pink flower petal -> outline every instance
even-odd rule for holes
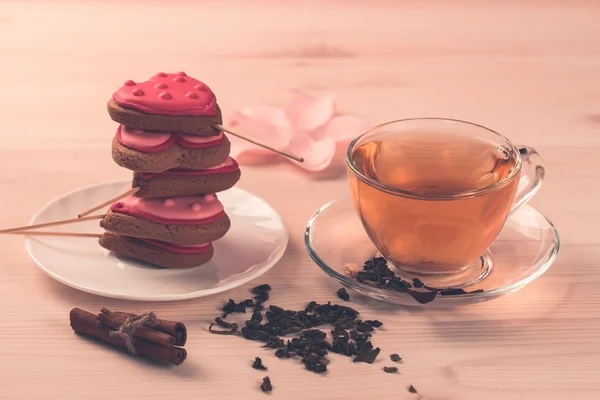
[[[257,166],[260,165],[273,164],[280,163],[284,157],[271,152],[263,151],[248,150],[240,153],[233,157],[241,165],[246,165],[244,166],[253,165]],[[229,155],[232,156],[232,154]]]
[[[288,144],[292,136],[291,129],[285,128],[278,128],[261,121],[248,119],[240,122],[236,125],[235,130],[243,135],[248,136],[260,142],[262,142],[272,147],[281,148],[285,148]],[[234,158],[240,154],[246,152],[250,152],[254,154],[268,154],[272,153],[271,151],[247,141],[231,135],[227,136],[231,143],[231,153]]]
[[[369,128],[368,124],[357,116],[349,115],[335,116],[329,123],[322,128],[312,133],[311,137],[316,140],[320,140],[326,138],[331,138],[337,142],[348,143],[355,138],[364,132]]]
[[[298,166],[308,171],[315,172],[325,170],[331,163],[334,157],[336,150],[336,144],[332,139],[326,138],[325,139],[316,141],[308,137],[294,136],[287,147],[288,151],[304,158],[304,162],[301,163],[294,161]]]
[[[291,127],[291,122],[286,113],[286,111],[278,107],[266,105],[257,105],[253,106],[249,106],[242,109],[237,112],[237,119],[254,119],[264,121],[278,127]]]
[[[243,109],[235,113],[227,124],[233,129],[241,134],[274,147],[283,148],[287,146],[292,136],[292,131],[290,123],[282,109],[276,107],[264,106],[251,106]],[[245,153],[251,153],[255,156],[266,156],[272,152],[261,147],[232,135],[228,135],[231,145],[231,156],[235,158]]]
[[[287,115],[296,129],[297,132],[302,131],[312,131],[321,127],[327,123],[333,116],[335,109],[334,96],[330,95],[319,97],[314,97],[305,93],[300,93],[290,102],[286,109]]]

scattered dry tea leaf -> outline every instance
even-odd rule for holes
[[[350,298],[350,296],[345,289],[346,288],[341,288],[336,292],[338,297],[343,300],[347,302]]]

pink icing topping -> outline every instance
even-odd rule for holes
[[[212,116],[216,114],[216,108],[217,104],[215,95],[205,84],[180,72],[173,74],[167,74],[159,72],[147,81],[137,83],[129,80],[118,90],[113,94],[113,98],[116,103],[124,107],[133,109],[150,114],[204,116]]]
[[[208,242],[208,243],[195,244],[187,245],[177,244],[177,245],[170,243],[147,239],[139,238],[137,239],[152,245],[175,253],[182,254],[200,254],[205,252],[212,247],[212,243]]]
[[[126,147],[146,153],[153,153],[162,151],[168,148],[174,143],[186,148],[205,148],[219,145],[224,142],[224,135],[221,131],[217,136],[203,136],[185,135],[166,132],[149,131],[138,129],[131,129],[119,124],[116,136],[119,143]]]
[[[233,172],[239,169],[239,165],[234,159],[230,157],[224,162],[216,166],[210,168],[204,169],[193,170],[179,169],[173,169],[157,173],[139,173],[140,177],[145,180],[149,179],[155,175],[169,175],[192,176],[199,176]],[[210,202],[209,197],[213,195],[204,195],[205,199]]]
[[[125,146],[133,148],[146,148],[158,146],[165,143],[173,136],[167,132],[152,132],[139,129],[131,129],[121,125],[117,128],[120,130],[120,142]]]
[[[111,209],[114,212],[124,213],[153,221],[159,223],[170,224],[189,225],[206,224],[218,219],[223,213],[223,205],[214,195],[207,198],[206,196],[183,196],[166,199],[144,199],[134,196],[130,196],[112,204]]]
[[[199,136],[183,134],[177,134],[181,141],[188,143],[198,144],[202,144],[214,142],[215,140],[219,140],[223,138],[223,133],[222,131],[216,136]]]

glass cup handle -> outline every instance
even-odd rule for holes
[[[521,170],[521,174],[516,197],[510,213],[512,213],[525,204],[535,195],[542,186],[545,176],[545,170],[543,160],[539,153],[532,147],[517,145],[522,161]]]

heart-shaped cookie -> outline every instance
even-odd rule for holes
[[[213,135],[218,133],[212,125],[222,123],[221,113],[215,95],[207,85],[197,79],[187,76],[186,72],[169,73],[159,72],[146,81],[140,82],[128,80],[113,94],[112,98],[108,103],[108,110],[112,119],[130,128],[182,133],[194,135]]]
[[[202,143],[197,143],[185,141],[178,142],[178,136],[162,134],[155,139],[143,140],[138,143],[147,144],[151,147],[143,148],[137,147],[121,137],[122,130],[118,130],[113,140],[112,147],[112,153],[113,159],[118,165],[136,172],[160,172],[175,168],[190,170],[204,169],[214,167],[226,161],[230,151],[230,143],[225,135],[218,136],[213,140]]]

